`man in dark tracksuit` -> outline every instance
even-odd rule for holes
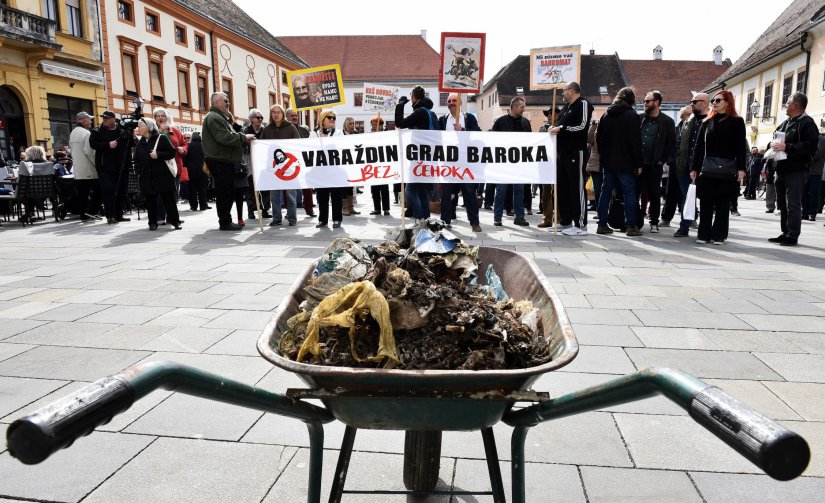
[[[775,131],[784,133],[784,142],[772,142],[770,148],[775,151],[784,151],[788,159],[776,161],[776,177],[775,184],[782,234],[768,240],[784,246],[796,246],[801,229],[803,192],[818,144],[819,131],[815,121],[805,113],[808,100],[803,93],[796,92],[788,100],[786,109],[787,119]]]
[[[673,119],[660,111],[663,96],[657,91],[653,91],[646,94],[644,102],[645,112],[641,116],[641,124],[640,131],[642,138],[643,164],[642,173],[636,178],[637,198],[641,197],[642,189],[647,188],[649,205],[650,233],[659,233],[659,221],[661,205],[661,184],[664,164],[672,165],[675,148],[675,125]],[[639,204],[640,211],[637,215],[637,228],[642,229],[644,222],[644,212]]]
[[[562,233],[566,235],[587,235],[587,210],[585,198],[584,163],[587,146],[587,134],[593,110],[593,106],[581,97],[581,86],[576,82],[571,82],[563,89],[563,97],[567,104],[560,113],[557,126],[550,129],[551,134],[557,135],[557,176],[558,204]]]

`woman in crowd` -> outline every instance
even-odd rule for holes
[[[248,179],[249,190],[247,200],[249,202],[248,215],[248,219],[255,220],[256,216],[256,203],[255,198],[258,197],[262,214],[261,218],[272,218],[269,213],[270,203],[270,191],[261,191],[259,197],[256,193],[251,168],[250,148],[248,144],[244,151],[244,160],[250,172]],[[264,129],[264,117],[260,110],[254,108],[249,111],[249,124],[243,130],[243,134],[253,134],[258,139],[260,139]]]
[[[747,146],[745,124],[743,119],[736,112],[733,94],[729,91],[724,90],[716,93],[711,101],[711,111],[703,122],[698,134],[692,160],[690,178],[696,182],[697,197],[701,200],[697,243],[722,245],[728,236],[731,202],[739,195],[739,187],[745,175]]]
[[[381,215],[381,210],[383,205],[383,214],[386,216],[390,215],[389,206],[389,185],[374,185],[370,187],[374,209],[369,215]],[[372,132],[381,132],[384,128],[384,121],[379,115],[370,119],[371,129]]]
[[[175,150],[175,161],[177,165],[178,172],[175,178],[175,201],[177,201],[179,192],[180,178],[184,167],[183,160],[188,150],[188,145],[179,129],[174,126],[173,119],[169,112],[165,108],[159,107],[153,110],[153,116],[160,133],[166,135],[172,144]],[[159,206],[158,211],[159,225],[172,223],[167,216],[163,206]]]
[[[318,188],[316,191],[317,202],[319,207],[318,217],[319,221],[315,228],[327,227],[328,222],[330,203],[332,208],[333,228],[339,228],[341,224],[343,212],[342,203],[342,192],[352,189],[349,187],[344,188],[330,187],[328,188]],[[339,136],[343,135],[342,131],[336,128],[336,117],[334,112],[330,109],[326,109],[321,111],[319,118],[319,126],[310,137],[320,137]]]
[[[351,187],[341,189],[342,195],[342,214],[348,216],[361,214],[355,209],[357,202],[356,196],[357,192],[355,187]],[[343,124],[343,134],[346,135],[359,134],[355,127],[355,120],[351,117],[345,117]]]
[[[135,150],[135,164],[139,174],[139,181],[141,192],[145,197],[148,216],[149,230],[155,230],[159,227],[157,214],[158,200],[163,204],[169,221],[177,231],[182,228],[176,204],[175,178],[170,171],[165,161],[175,158],[177,151],[168,137],[160,133],[156,123],[153,119],[141,118],[138,122],[137,132],[138,140]]]
[[[208,177],[203,169],[204,165],[204,156],[201,136],[199,132],[195,132],[184,135],[185,140],[189,140],[187,154],[184,159],[184,164],[187,168],[189,175],[189,197],[190,209],[193,211],[204,211],[212,208],[208,205],[206,192],[208,181]]]
[[[259,139],[300,139],[300,135],[296,126],[286,119],[285,109],[280,105],[276,104],[270,108],[270,122],[263,130]],[[287,218],[289,226],[295,226],[297,223],[296,200],[296,190],[270,190],[271,197],[272,219],[269,226],[279,226],[282,222],[282,211],[283,203],[282,198],[286,195]]]

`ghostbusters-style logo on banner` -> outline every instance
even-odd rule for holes
[[[299,175],[301,168],[297,161],[298,159],[290,153],[284,152],[281,148],[274,150],[272,166],[276,177],[284,181],[290,181],[294,179]]]

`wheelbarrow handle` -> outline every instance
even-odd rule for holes
[[[544,421],[629,402],[659,394],[663,394],[689,412],[692,418],[756,465],[776,480],[790,480],[800,475],[806,468],[810,459],[810,450],[806,441],[799,435],[787,429],[735,399],[720,389],[709,385],[681,371],[664,368],[648,368],[592,387],[556,398],[549,401],[509,413],[503,418],[504,422],[521,430]],[[523,430],[518,435],[526,435]]]
[[[128,409],[137,400],[157,389],[161,388],[294,418],[309,423],[326,423],[335,419],[326,409],[282,395],[244,384],[190,367],[172,362],[147,362],[130,368],[119,374],[101,379],[27,416],[14,421],[7,430],[7,443],[10,454],[25,464],[38,464],[60,449],[68,447],[77,439],[90,433],[98,426],[108,423],[114,416]]]

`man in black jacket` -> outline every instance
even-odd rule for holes
[[[128,187],[128,167],[131,162],[130,153],[131,139],[131,133],[119,125],[113,112],[107,110],[101,116],[101,125],[97,128],[92,129],[89,140],[90,147],[96,150],[95,162],[108,225],[131,220],[123,216],[123,209]]]
[[[784,142],[772,142],[770,149],[786,153],[787,159],[776,162],[776,179],[775,184],[782,234],[775,238],[767,240],[785,246],[796,246],[801,229],[802,197],[814,155],[817,149],[819,132],[815,122],[805,111],[808,100],[804,93],[796,92],[788,100],[786,107],[787,118],[775,131],[784,133]]]
[[[478,201],[475,192],[476,184],[468,183],[457,184],[441,183],[441,218],[449,227],[452,218],[456,218],[455,213],[455,207],[452,200],[452,193],[461,191],[469,222],[474,232],[481,232],[479,217]],[[481,131],[475,116],[465,112],[456,120],[458,109],[459,97],[458,93],[450,93],[446,102],[450,112],[439,118],[439,129],[447,131]]]
[[[525,108],[525,101],[523,97],[517,96],[511,100],[509,113],[496,119],[492,127],[492,131],[509,132],[531,132],[531,126],[529,121],[522,116]],[[514,225],[522,226],[530,226],[524,217],[523,184],[512,184],[513,196],[513,205],[515,213]],[[493,210],[494,212],[494,226],[502,226],[502,218],[504,210],[505,200],[506,194],[509,184],[495,184],[495,193]]]
[[[644,102],[645,112],[641,116],[642,120],[640,129],[642,144],[643,163],[642,172],[636,179],[637,199],[641,196],[642,190],[647,189],[649,205],[650,233],[659,233],[659,221],[661,205],[661,183],[664,164],[673,165],[673,161],[675,146],[675,125],[673,120],[665,114],[661,113],[660,108],[663,98],[660,92],[652,91],[646,94]],[[644,223],[644,212],[639,204],[640,211],[637,215],[637,225],[640,229]]]
[[[424,130],[435,129],[439,127],[437,118],[433,119],[430,110],[434,104],[426,95],[423,86],[416,86],[411,90],[412,105],[413,111],[408,117],[404,118],[404,105],[411,101],[405,96],[399,98],[395,111],[395,124],[397,128],[408,129],[419,129]],[[429,218],[430,214],[429,207],[429,183],[408,183],[405,188],[405,197],[412,216],[417,219]]]
[[[609,206],[612,199],[614,185],[618,182],[623,193],[626,231],[627,236],[638,236],[642,234],[636,226],[637,221],[636,216],[637,212],[634,176],[640,174],[642,169],[642,145],[639,130],[642,121],[633,108],[635,104],[635,94],[631,88],[626,87],[619,90],[612,104],[601,118],[596,139],[601,165],[604,171],[601,194],[599,200],[597,234],[612,234],[613,230],[607,224]]]
[[[593,110],[593,106],[581,97],[581,86],[576,82],[571,82],[563,89],[563,97],[567,104],[560,113],[557,126],[550,129],[551,134],[557,135],[557,174],[558,206],[563,235],[587,235],[587,213],[584,174],[584,164],[587,147],[587,135]]]

